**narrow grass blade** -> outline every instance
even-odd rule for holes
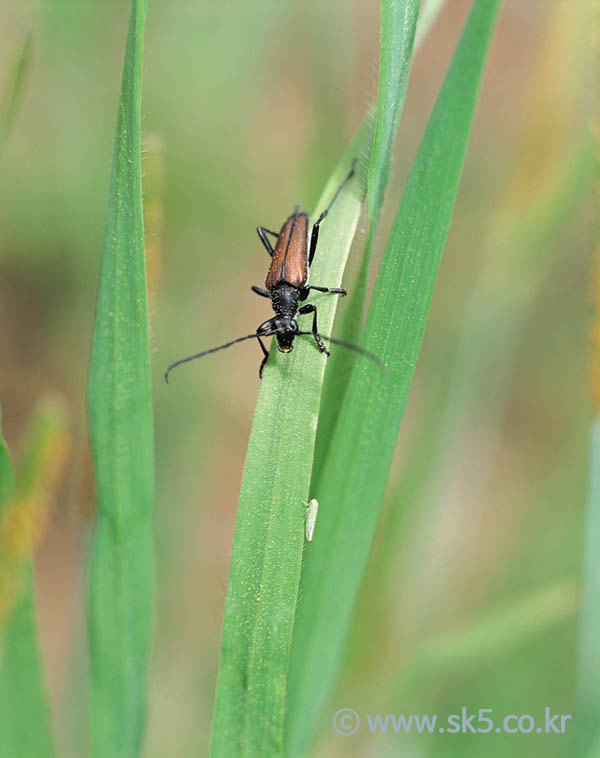
[[[388,365],[386,377],[380,377],[359,365],[355,367],[318,486],[310,492],[320,502],[319,523],[303,574],[289,678],[287,735],[291,755],[298,755],[312,731],[336,672],[356,595],[373,538],[405,404],[421,342],[441,256],[450,222],[489,43],[500,0],[476,0],[454,55],[413,166],[377,278],[365,330],[364,346],[382,357]]]
[[[400,537],[396,527],[404,524],[402,503],[421,507],[416,532],[422,534],[439,518],[438,507],[447,507],[447,498],[440,496],[449,486],[456,487],[454,464],[466,446],[473,447],[472,429],[465,435],[465,426],[471,418],[487,431],[477,442],[477,463],[472,465],[469,477],[470,501],[477,502],[488,483],[490,468],[497,452],[500,431],[522,325],[551,267],[561,255],[573,256],[573,250],[556,243],[590,196],[597,174],[594,139],[586,132],[577,140],[565,123],[570,119],[564,114],[544,142],[544,149],[535,150],[547,108],[565,98],[572,87],[563,70],[574,44],[573,34],[564,33],[564,8],[551,7],[540,32],[543,41],[537,62],[527,77],[523,125],[515,152],[490,214],[490,230],[481,245],[481,266],[467,300],[457,343],[450,347],[448,370],[441,375],[442,386],[430,393],[427,414],[437,416],[436,424],[420,424],[430,431],[422,443],[428,454],[416,458],[424,463],[415,477],[415,466],[406,463],[398,485],[404,494],[392,493],[389,501],[398,505],[387,511],[388,519],[381,525],[378,567],[362,590],[362,597],[387,598],[383,568],[397,551]],[[419,582],[409,588],[414,597],[422,597],[427,587]],[[405,497],[406,477],[410,481],[411,498]],[[444,563],[448,557],[437,551],[435,560]],[[370,583],[376,582],[378,592],[374,595]],[[429,565],[433,576],[436,567]],[[452,552],[451,542],[445,547]]]
[[[554,251],[552,240],[588,198],[595,179],[590,141],[584,137],[583,143],[565,157],[556,170],[556,177],[539,197],[531,198],[528,207],[514,216],[511,226],[506,221],[498,228],[474,287],[468,298],[459,339],[454,351],[452,370],[447,381],[445,408],[440,415],[429,455],[429,468],[419,500],[428,503],[440,503],[439,495],[451,477],[454,455],[465,443],[464,418],[486,418],[486,439],[478,448],[477,464],[470,480],[471,493],[481,492],[488,481],[502,427],[502,420],[523,319],[532,300],[540,287]],[[494,367],[490,372],[489,345],[493,345]]]
[[[39,737],[44,727],[47,734],[47,724],[44,701],[42,693],[35,626],[31,605],[32,587],[30,566],[27,566],[27,577],[22,570],[15,578],[13,570],[7,576],[7,564],[11,551],[6,539],[6,515],[14,499],[14,481],[9,451],[0,431],[0,733],[2,737],[2,751],[7,755],[19,755],[21,750],[33,758],[44,755],[53,753],[50,741]]]
[[[435,681],[438,685],[447,677],[458,672],[464,673],[485,666],[491,667],[543,634],[575,618],[579,607],[579,584],[572,580],[567,580],[532,592],[501,606],[488,610],[458,627],[446,631],[424,641],[408,660],[387,701],[391,704],[403,700],[409,693],[413,694],[416,688]]]
[[[13,490],[9,456],[4,443],[0,437],[0,727],[2,755],[19,756],[26,758],[48,758],[54,754],[43,674],[38,642],[32,562],[32,546],[44,527],[47,514],[48,498],[56,492],[69,448],[64,416],[60,408],[44,405],[40,410],[25,446],[24,461],[20,467],[16,485]]]
[[[32,50],[32,38],[28,35],[21,50],[15,60],[12,71],[4,84],[4,90],[0,99],[0,158],[3,152],[24,92],[24,87],[31,62]]]
[[[424,430],[416,450],[414,444],[388,500],[395,505],[387,511],[386,521],[379,526],[378,562],[361,591],[361,596],[369,605],[385,603],[396,574],[389,569],[396,558],[406,520],[406,508],[424,504],[419,517],[423,524],[436,522],[437,516],[430,504],[441,502],[445,485],[451,479],[455,457],[466,441],[463,437],[465,419],[485,419],[486,436],[478,446],[476,473],[470,472],[470,493],[487,486],[490,467],[496,452],[510,379],[514,372],[515,352],[523,322],[548,269],[559,255],[573,253],[558,249],[553,243],[589,198],[595,180],[592,141],[588,136],[563,158],[552,174],[553,180],[540,190],[539,196],[532,196],[528,205],[500,223],[490,241],[483,241],[483,247],[491,246],[478,280],[468,298],[464,321],[457,344],[453,348],[449,373],[441,377],[443,386],[432,390],[420,427]],[[418,585],[413,591],[421,596],[424,590]],[[490,345],[493,345],[493,364],[490,363]],[[364,631],[370,636],[369,625],[364,623]]]
[[[600,621],[600,569],[598,555],[598,539],[600,539],[600,419],[596,416],[590,433],[590,464],[588,498],[584,528],[585,539],[583,561],[583,585],[578,657],[578,679],[577,684],[578,712],[581,726],[580,733],[580,747],[589,746],[596,739],[600,739],[600,647],[598,637],[598,632]]]
[[[348,342],[357,342],[361,333],[368,286],[368,278],[373,247],[389,176],[394,142],[404,103],[419,9],[419,0],[381,0],[381,35],[379,81],[374,142],[368,171],[367,196],[369,215],[369,225],[367,241],[357,278],[345,309],[340,338]],[[331,440],[331,435],[343,401],[351,369],[355,361],[355,355],[346,351],[339,351],[331,360],[324,391],[324,399],[320,416],[315,459],[315,465],[318,472]]]
[[[226,758],[282,755],[286,678],[304,542],[304,503],[308,501],[313,454],[325,359],[309,337],[296,340],[293,354],[283,355],[272,349],[261,386],[249,444],[241,490],[232,556],[223,630],[222,647],[211,747],[212,758]],[[366,167],[372,143],[372,132],[368,124],[361,129],[330,180],[316,210],[322,210],[345,175],[354,157],[360,157],[355,177],[338,198],[333,212],[322,225],[318,251],[311,269],[311,282],[338,287],[360,213],[366,186]],[[313,299],[318,303],[320,331],[330,334],[337,298],[326,295]]]
[[[0,513],[5,507],[14,493],[14,481],[10,454],[2,433],[2,411],[0,407]]]
[[[598,556],[598,542],[600,536],[600,305],[600,236],[597,234],[596,244],[595,319],[592,331],[592,352],[590,364],[590,382],[595,414],[590,432],[590,445],[587,505],[584,522],[584,536],[582,604],[579,637],[577,690],[577,703],[580,722],[579,739],[579,752],[583,755],[596,750],[600,744],[600,646],[598,638],[598,630],[600,622],[600,562]],[[600,156],[600,142],[597,138],[594,166],[597,170]]]
[[[132,758],[140,753],[146,706],[145,682],[152,623],[153,589],[153,557],[151,519],[154,478],[152,410],[148,337],[142,201],[140,132],[143,34],[146,9],[145,0],[133,0],[128,36],[110,182],[107,223],[92,350],[88,390],[90,433],[98,502],[98,520],[94,541],[90,580],[89,619],[92,696],[92,753],[95,758]]]
[[[367,198],[369,213],[369,228],[366,257],[370,256],[378,225],[385,192],[388,182],[394,142],[404,104],[419,10],[419,0],[381,0],[381,27],[380,66],[377,109],[377,120],[372,155],[369,165]]]
[[[48,715],[48,707],[42,671],[37,634],[37,623],[35,611],[33,574],[31,562],[27,560],[19,573],[19,596],[11,610],[11,615],[7,625],[0,633],[0,731],[2,743],[0,751],[2,755],[24,758],[50,758],[55,754]]]
[[[419,47],[427,36],[442,10],[445,4],[446,0],[425,0],[420,16],[415,38],[415,48]]]

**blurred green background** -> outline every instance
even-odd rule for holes
[[[340,684],[329,705],[314,756],[560,756],[576,754],[574,736],[567,735],[370,735],[364,727],[349,739],[335,734],[331,715],[344,706],[365,713],[447,714],[492,707],[494,716],[575,712],[578,618],[589,427],[592,411],[587,376],[592,234],[590,120],[597,83],[593,68],[590,9],[584,1],[505,0],[490,59],[462,183],[391,478],[386,509],[360,603]],[[376,94],[379,16],[375,0],[243,0],[149,4],[144,69],[145,188],[157,453],[156,525],[158,600],[146,757],[204,755],[210,730],[224,597],[238,491],[256,394],[260,352],[247,343],[179,371],[168,388],[162,378],[166,365],[179,357],[247,333],[268,316],[268,304],[248,291],[250,284],[262,284],[268,260],[253,228],[259,223],[275,230],[297,202],[309,209]],[[15,453],[40,399],[49,394],[63,395],[70,412],[73,453],[36,549],[36,565],[41,641],[60,756],[83,756],[87,743],[85,596],[94,500],[85,415],[85,390],[129,3],[39,1],[1,4],[0,87],[29,33],[34,47],[21,105],[0,164],[0,392],[6,440]],[[380,254],[411,162],[469,6],[468,0],[451,0],[415,57],[380,232]],[[366,219],[355,240],[356,252],[365,241]]]

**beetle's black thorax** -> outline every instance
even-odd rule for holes
[[[295,287],[285,283],[281,283],[274,287],[271,291],[272,306],[275,313],[286,318],[293,318],[298,309],[298,303],[300,291]]]

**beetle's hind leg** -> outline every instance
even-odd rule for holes
[[[251,289],[252,291],[261,296],[266,298],[270,298],[271,297],[270,293],[266,290],[260,287],[253,285],[252,284]]]
[[[304,314],[313,313],[312,333],[320,351],[330,357],[330,353],[327,349],[318,331],[317,320],[317,309],[315,305],[311,304],[308,304],[301,307],[298,312],[300,314]]]
[[[260,226],[257,227],[257,232],[260,239],[269,254],[273,257],[274,250],[270,240],[267,236],[268,233],[278,239],[279,234]]]

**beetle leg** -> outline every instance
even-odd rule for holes
[[[344,187],[354,174],[357,160],[356,157],[352,163],[351,170],[341,183],[334,194],[332,199],[324,211],[322,212],[313,226],[311,236],[310,249],[308,261],[309,266],[311,265],[316,251],[318,241],[320,224],[326,217],[334,203]]]
[[[347,290],[342,288],[333,288],[323,287],[314,285],[310,285],[305,288],[307,290],[315,290],[319,292],[325,293],[338,294],[342,296],[347,296]]]
[[[251,288],[252,291],[261,296],[266,298],[270,298],[271,297],[270,293],[266,290],[257,286],[252,285]]]
[[[262,350],[264,356],[260,365],[259,370],[259,378],[262,379],[264,366],[265,366],[268,360],[269,354],[261,338],[257,337],[258,342]]]
[[[271,336],[271,334],[275,333],[276,329],[275,316],[263,322],[257,327],[256,332],[262,336]]]
[[[270,241],[266,234],[270,234],[277,238],[279,237],[278,233],[269,230],[261,226],[257,226],[257,232],[261,241],[270,255],[273,256],[274,250]]]
[[[318,346],[319,350],[329,356],[330,353],[325,346],[321,337],[318,332],[317,321],[317,309],[315,305],[311,304],[307,304],[299,309],[298,314],[304,314],[313,313],[312,333]]]
[[[266,365],[269,355],[268,351],[259,335],[260,333],[264,333],[268,336],[274,332],[274,326],[273,319],[269,319],[257,326],[257,339],[263,353],[263,358],[259,368],[259,378],[262,378],[264,366]]]

